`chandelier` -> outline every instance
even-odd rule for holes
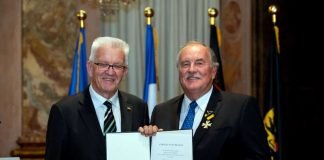
[[[120,7],[125,7],[127,6],[132,2],[136,0],[81,0],[88,2],[90,5],[100,9],[101,14],[104,16],[108,16],[115,15],[117,14]]]

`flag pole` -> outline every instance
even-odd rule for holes
[[[78,11],[80,12],[77,12],[76,16],[80,22],[80,31],[77,39],[74,57],[73,59],[73,63],[71,80],[68,95],[73,95],[83,90],[87,84],[88,83],[87,79],[86,62],[86,58],[85,29],[85,20],[87,16],[86,11],[82,10]]]
[[[144,14],[146,18],[146,24],[148,25],[152,25],[152,17],[153,17],[155,12],[154,11],[151,7],[146,7],[144,10]],[[158,52],[157,47],[158,49],[157,45],[158,46],[157,42],[158,42],[156,34],[157,34],[155,29],[152,27],[154,34],[153,32],[154,42],[155,50],[154,48],[155,54],[154,54],[156,58],[158,56]],[[158,66],[159,66],[158,62],[155,57],[155,60],[155,68],[156,78],[157,90],[159,90],[159,85],[158,70]],[[159,94],[159,93],[160,92],[156,93]],[[158,95],[157,97],[159,97]]]
[[[213,81],[213,85],[219,90],[221,90],[225,91],[225,85],[223,71],[221,55],[220,50],[220,43],[219,31],[216,26],[216,18],[218,14],[218,12],[216,8],[209,8],[208,10],[208,14],[210,18],[210,47],[213,51],[216,57],[218,65],[217,68],[217,72],[215,77]]]
[[[146,7],[144,10],[144,14],[146,18],[146,21],[147,25],[151,25],[152,21],[152,17],[154,16],[154,10],[150,7]]]
[[[279,35],[279,29],[277,25],[277,20],[276,15],[278,11],[278,7],[275,5],[270,5],[268,9],[269,9],[269,13],[272,14],[272,24],[273,22],[275,36],[276,42],[277,53],[280,54],[280,50]]]
[[[218,14],[218,12],[216,8],[209,8],[208,10],[208,14],[210,18],[210,25],[215,25],[216,23],[216,18]]]
[[[272,18],[271,20],[273,24],[273,32],[271,35],[272,40],[271,45],[269,52],[269,61],[268,80],[267,84],[268,88],[268,95],[267,96],[268,100],[265,104],[268,109],[267,113],[265,114],[264,121],[264,126],[267,133],[267,138],[269,146],[271,150],[271,160],[282,160],[282,147],[283,141],[282,136],[281,113],[281,77],[280,56],[279,33],[279,29],[277,25],[277,19],[276,15],[278,12],[278,7],[274,5],[270,5],[267,11],[271,14]]]
[[[80,23],[80,28],[84,28],[85,26],[85,20],[87,17],[86,11],[82,10],[80,10],[77,14],[77,18],[79,19]]]
[[[280,160],[282,160],[282,133],[281,114],[281,90],[280,65],[280,61],[279,57],[280,53],[279,31],[279,27],[277,25],[277,18],[276,14],[278,13],[278,9],[280,9],[275,5],[270,5],[268,9],[269,13],[272,14],[272,20],[274,32],[275,44],[274,43],[276,51],[275,53],[278,55],[274,55],[276,64],[277,64],[275,70],[277,74],[276,79],[277,85],[273,87],[275,87],[275,89],[277,102],[276,106],[277,105],[275,112],[276,119],[277,123],[277,132],[278,140],[277,138],[278,155],[277,159]]]
[[[149,116],[150,118],[153,110],[153,109],[157,103],[157,78],[156,69],[155,46],[156,36],[154,36],[154,29],[152,26],[152,18],[154,15],[154,10],[150,7],[146,7],[144,10],[144,15],[146,18],[146,46],[145,53],[146,51],[145,60],[145,81],[144,86],[143,99],[148,105],[148,110]]]
[[[208,10],[208,14],[210,18],[210,26],[216,26],[216,16],[217,17],[219,12],[218,11],[216,8],[209,8]],[[219,47],[221,43],[220,43],[221,41],[220,36],[217,35],[220,35],[220,32],[218,28],[216,27],[218,29],[216,30],[217,34],[216,32],[217,38],[216,36],[218,45]]]

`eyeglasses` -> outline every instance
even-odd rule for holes
[[[112,64],[100,63],[95,63],[93,64],[97,65],[99,70],[103,70],[111,68],[110,67],[114,70],[119,70],[117,71],[123,70],[128,67],[124,65],[113,64],[111,65]]]

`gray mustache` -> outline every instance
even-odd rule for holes
[[[188,74],[184,77],[187,79],[195,78],[196,79],[200,79],[200,75],[194,74]]]

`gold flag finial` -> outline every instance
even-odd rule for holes
[[[82,10],[81,10],[77,13],[77,17],[80,21],[80,27],[83,28],[85,27],[85,22],[84,22],[87,16],[86,11]]]
[[[216,8],[209,8],[208,10],[208,14],[210,18],[210,25],[215,25],[215,21],[218,14],[218,12]]]
[[[272,19],[274,31],[276,41],[276,45],[277,53],[280,54],[280,50],[279,35],[279,28],[276,23],[277,23],[277,20],[276,15],[278,11],[278,7],[275,5],[270,5],[268,9],[270,11],[268,12],[272,14]]]
[[[150,7],[146,7],[144,10],[144,14],[146,18],[147,16],[147,25],[151,25],[151,19],[154,15],[154,10]]]
[[[269,13],[273,14],[272,15],[272,20],[273,24],[276,24],[276,15],[278,11],[278,7],[275,5],[270,5],[268,9]]]

